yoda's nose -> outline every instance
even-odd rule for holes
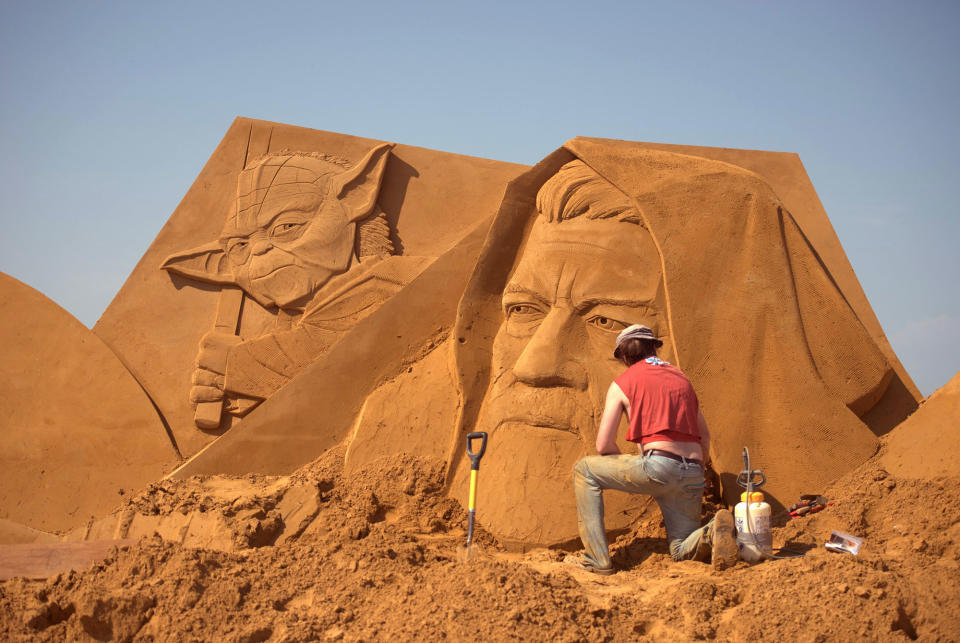
[[[253,255],[261,255],[267,252],[273,247],[269,240],[256,240],[252,242],[251,251]]]

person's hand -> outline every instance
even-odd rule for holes
[[[704,465],[704,477],[705,481],[704,492],[704,497],[709,499],[718,498],[720,497],[720,480],[719,476],[712,466],[712,461],[707,461]]]
[[[190,390],[189,399],[194,404],[205,402],[218,402],[223,400],[225,375],[228,354],[232,348],[243,341],[239,336],[214,330],[207,333],[202,337],[196,361],[196,367],[192,375],[191,381],[193,385]]]

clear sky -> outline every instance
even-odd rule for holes
[[[872,305],[901,360],[926,395],[960,370],[960,222],[957,185],[960,174],[960,2],[741,2],[730,0],[663,2],[444,2],[3,2],[0,6],[0,168],[0,269],[36,288],[92,327],[191,184],[235,116],[240,115],[518,163],[534,163],[574,135],[795,152],[800,155]]]

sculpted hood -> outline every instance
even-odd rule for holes
[[[764,179],[739,167],[722,162],[611,141],[579,138],[572,140],[509,185],[460,306],[454,332],[456,373],[463,398],[457,430],[450,448],[451,462],[460,462],[465,432],[484,429],[474,424],[489,381],[491,343],[502,320],[500,297],[537,213],[534,203],[538,188],[564,164],[578,158],[624,193],[639,209],[660,253],[669,333],[666,356],[692,380],[711,430],[715,468],[721,474],[726,502],[740,499],[734,476],[742,469],[741,448],[749,446],[754,467],[764,469],[769,482],[763,490],[785,506],[802,494],[821,490],[824,483],[854,468],[875,453],[878,440],[860,418],[881,398],[892,375],[891,367],[837,287],[799,226]]]

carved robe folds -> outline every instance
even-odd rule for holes
[[[232,395],[260,400],[267,398],[331,347],[360,320],[371,314],[417,276],[433,259],[425,257],[390,256],[367,259],[343,275],[330,281],[307,306],[303,315],[289,327],[240,343],[230,351],[227,362],[225,390]],[[230,404],[230,412],[242,416],[253,407],[249,404]]]

